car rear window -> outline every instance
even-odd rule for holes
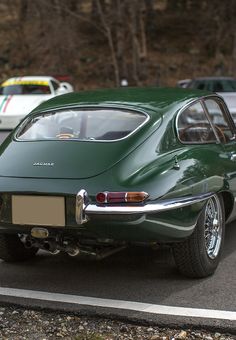
[[[56,111],[44,113],[34,116],[26,121],[17,133],[17,138],[20,140],[47,140],[51,139],[64,140],[92,140],[105,141],[121,139],[129,135],[142,125],[149,117],[145,114],[140,112],[125,110],[110,108],[112,109],[73,109]]]

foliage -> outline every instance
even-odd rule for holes
[[[106,86],[119,86],[123,78],[127,79],[130,85],[142,85],[159,83],[170,85],[179,78],[188,78],[194,75],[205,75],[232,73],[236,72],[236,35],[235,22],[236,2],[232,0],[225,2],[218,0],[66,0],[1,0],[0,7],[3,19],[0,24],[0,38],[2,49],[0,56],[0,67],[2,78],[12,75],[33,74],[71,74],[78,88]]]

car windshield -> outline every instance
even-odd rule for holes
[[[50,90],[49,86],[41,85],[12,85],[10,86],[0,87],[0,94],[3,95],[20,95],[41,94],[50,94],[51,91]]]
[[[17,138],[20,140],[50,140],[48,139],[67,140],[115,140],[123,138],[131,133],[144,123],[147,118],[145,114],[139,112],[115,109],[73,109],[56,111],[44,113],[33,117],[24,124],[17,134]]]
[[[189,88],[197,89],[206,90],[214,92],[235,92],[236,90],[236,80],[234,79],[222,79],[218,78],[220,79],[196,79],[190,82],[187,86]]]

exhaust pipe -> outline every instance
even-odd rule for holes
[[[54,255],[58,254],[59,252],[60,254],[60,250],[55,247],[57,246],[53,243],[48,241],[45,241],[43,244],[43,249],[49,252]]]
[[[65,248],[65,252],[70,256],[76,256],[80,254],[80,250],[77,246],[72,244],[73,245],[67,245]]]
[[[76,247],[70,246],[72,247],[68,247],[65,249],[68,255],[73,257],[78,255],[79,253],[80,255],[80,250],[79,248],[75,246]]]
[[[24,243],[25,248],[29,249],[33,247],[33,243],[32,240],[31,240],[28,238],[27,238]]]

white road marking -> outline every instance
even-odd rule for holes
[[[0,287],[0,295],[19,298],[32,299],[56,302],[64,303],[68,303],[76,305],[85,305],[90,306],[112,308],[129,310],[155,314],[170,315],[189,317],[195,317],[217,319],[221,319],[225,320],[236,321],[236,312],[230,311],[217,310],[209,309],[204,309],[181,307],[160,305],[145,303],[121,300],[107,299],[98,298],[74,295],[29,290],[9,288]]]

